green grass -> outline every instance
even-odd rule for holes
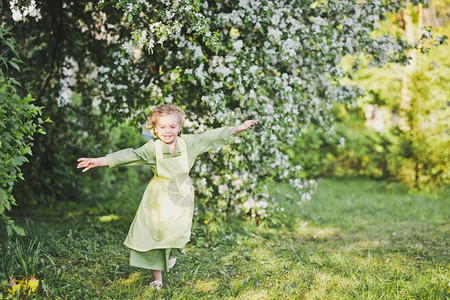
[[[219,234],[207,233],[214,225],[196,225],[192,243],[188,244],[186,256],[180,257],[173,271],[164,275],[164,289],[158,292],[148,290],[147,285],[151,278],[150,272],[128,266],[128,250],[122,245],[139,199],[130,202],[125,206],[93,205],[89,207],[65,204],[50,212],[44,209],[25,212],[16,218],[18,223],[24,225],[29,233],[25,240],[36,238],[42,242],[42,249],[48,256],[39,273],[40,279],[45,279],[45,291],[41,288],[37,297],[46,298],[79,299],[289,299],[446,299],[449,293],[450,271],[449,264],[450,200],[448,196],[411,194],[405,189],[396,185],[386,188],[383,183],[370,181],[334,180],[320,180],[318,190],[313,200],[300,207],[293,200],[286,200],[285,193],[293,194],[286,184],[273,185],[272,191],[279,201],[286,203],[287,225],[280,228],[257,227],[247,222],[234,219],[220,227]]]

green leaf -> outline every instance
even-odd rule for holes
[[[192,6],[195,12],[197,13],[199,12],[200,4],[201,4],[200,0],[194,0],[192,4],[193,4]]]
[[[326,3],[326,1],[320,0],[318,1],[316,1],[311,4],[310,7],[311,8],[313,9],[318,7],[318,6]]]
[[[13,83],[14,85],[21,86],[21,85],[18,81],[13,78],[9,78],[12,84]]]
[[[131,13],[127,15],[127,21],[130,22],[132,21],[133,16]]]
[[[12,234],[12,229],[11,225],[6,225],[6,227],[5,225],[8,237],[10,237]]]
[[[20,236],[24,236],[26,235],[25,230],[21,227],[14,224],[11,224],[12,229]]]
[[[2,189],[0,187],[0,214],[1,214],[5,211],[5,207],[6,208],[8,204],[9,206],[9,201],[7,193]]]
[[[20,63],[24,64],[25,63],[21,60],[16,58],[13,58],[10,60],[16,63]]]
[[[3,41],[4,45],[8,46],[10,49],[11,50],[15,53],[14,48],[14,43],[12,39],[9,38]]]

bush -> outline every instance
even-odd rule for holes
[[[448,141],[438,139],[432,135],[428,136],[424,135],[417,137],[418,133],[414,132],[403,132],[394,128],[383,133],[379,133],[365,127],[363,121],[355,118],[341,121],[337,126],[334,134],[330,136],[313,126],[304,129],[294,145],[285,150],[294,164],[299,164],[303,166],[301,178],[313,177],[314,178],[331,176],[340,177],[362,177],[374,179],[401,182],[406,185],[421,189],[424,189],[448,185],[449,169]]]
[[[308,126],[310,127],[303,128],[300,135],[296,140],[294,145],[285,149],[285,153],[289,155],[292,164],[302,166],[301,177],[304,178],[316,178],[329,175],[329,166],[334,162],[334,156],[338,150],[338,141],[335,135],[330,137],[326,132],[315,126]]]
[[[14,231],[23,236],[24,230],[15,225],[13,221],[6,214],[16,203],[12,193],[14,183],[19,179],[24,179],[20,168],[23,163],[28,162],[26,155],[32,155],[31,151],[33,136],[36,132],[45,133],[42,128],[42,123],[47,122],[38,117],[41,115],[41,108],[32,104],[33,98],[29,95],[23,98],[18,95],[15,88],[19,83],[5,74],[3,69],[7,69],[13,67],[19,70],[18,64],[21,61],[16,58],[9,58],[6,54],[11,53],[15,55],[13,39],[7,37],[8,33],[7,29],[0,27],[0,137],[0,180],[1,184],[0,189],[0,218],[6,226],[9,236]]]
[[[392,144],[392,137],[388,134],[380,134],[372,130],[364,128],[348,128],[342,123],[337,130],[337,135],[341,136],[341,147],[338,148],[335,159],[330,167],[333,175],[340,177],[356,177],[361,176],[374,179],[386,179],[392,177],[393,175],[388,168],[388,161],[386,157],[388,147]]]
[[[339,123],[333,135],[328,135],[319,128],[312,126],[305,128],[293,147],[286,149],[286,152],[290,157],[294,164],[299,164],[303,166],[302,173],[303,178],[313,177],[314,178],[331,176],[344,177],[353,177],[362,176],[375,179],[387,178],[391,175],[387,168],[387,162],[385,156],[385,150],[391,143],[389,135],[381,135],[373,131],[354,124],[350,127],[348,123]]]

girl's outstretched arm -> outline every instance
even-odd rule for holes
[[[107,157],[99,157],[97,158],[79,158],[78,161],[79,162],[77,166],[78,169],[83,168],[82,172],[85,172],[92,168],[96,167],[109,166],[108,162],[106,158]]]
[[[233,135],[250,128],[255,125],[258,124],[258,121],[254,120],[247,120],[240,125],[234,126],[231,130],[231,132]]]

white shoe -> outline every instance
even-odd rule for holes
[[[174,267],[175,263],[176,265],[176,260],[178,260],[174,257],[170,258],[169,257],[168,263],[168,267],[169,269]]]
[[[155,290],[160,290],[164,284],[160,281],[155,280],[155,281],[150,282],[149,287],[150,289]]]

